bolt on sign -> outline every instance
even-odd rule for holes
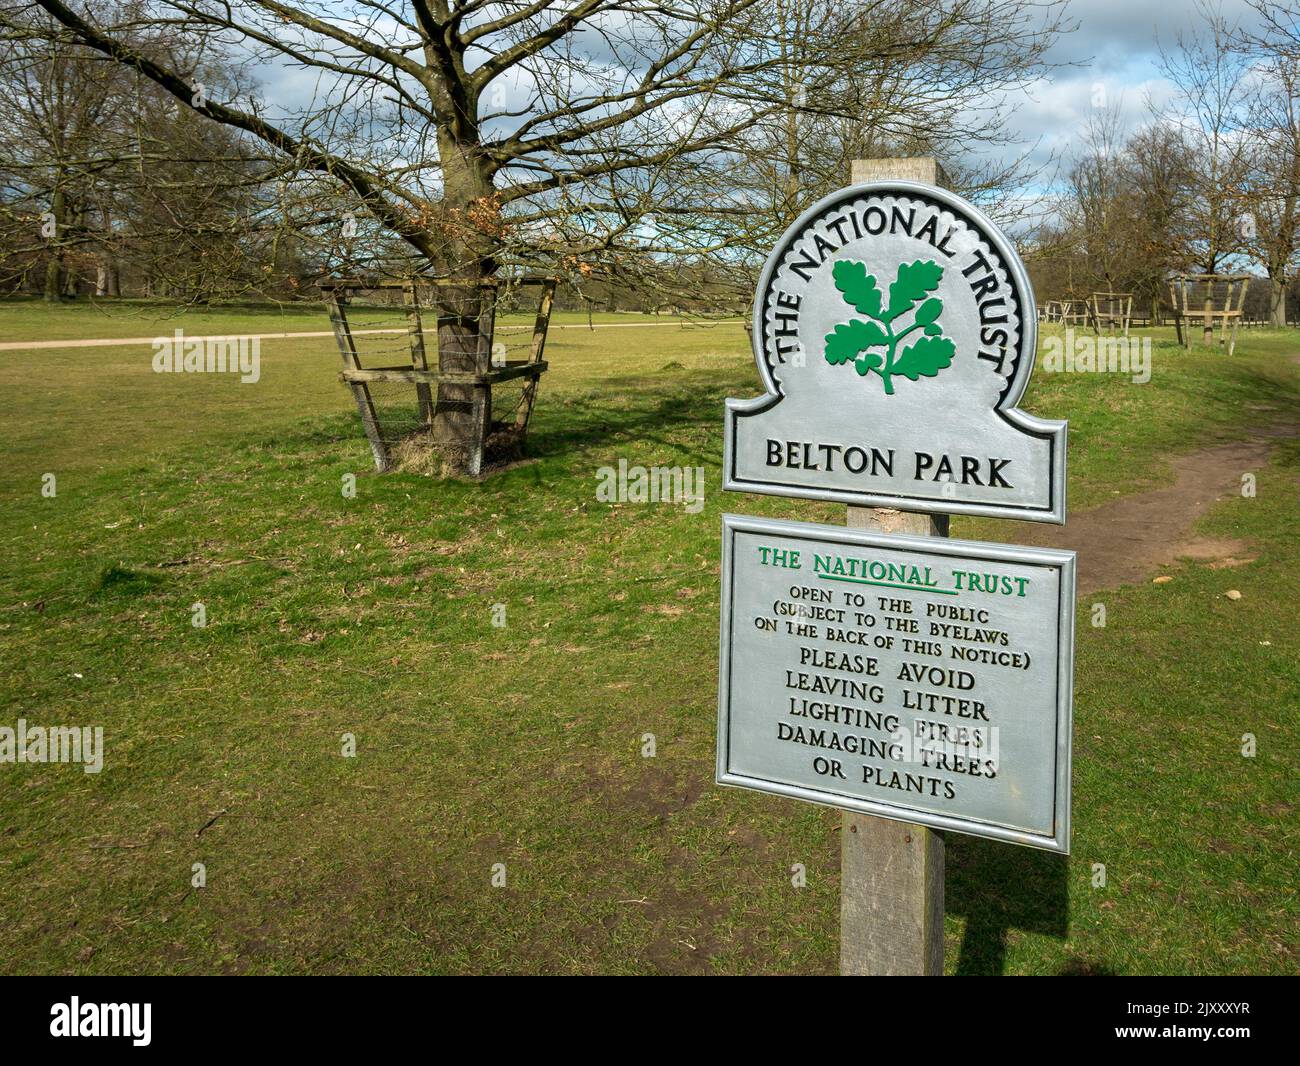
[[[880,507],[1063,523],[1065,513],[1065,423],[1036,418],[1018,409],[1035,360],[1037,317],[1031,285],[1015,250],[989,219],[962,199],[942,189],[903,180],[844,187],[815,204],[790,227],[769,257],[756,292],[752,333],[755,359],[767,395],[727,402],[723,488]]]
[[[717,781],[880,816],[1068,853],[1075,553],[865,531],[725,515],[723,530],[722,615]]]
[[[724,516],[717,781],[868,814],[1069,853],[1075,556],[1069,552]],[[842,188],[808,210],[785,232],[766,264],[756,292],[753,331],[755,358],[767,395],[727,403],[723,486],[730,489],[912,511],[1065,522],[1066,424],[1036,418],[1018,410],[1036,357],[1036,313],[1031,286],[1012,244],[980,211],[946,190],[908,181],[879,181]]]

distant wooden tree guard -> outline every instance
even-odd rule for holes
[[[1121,332],[1123,336],[1128,337],[1132,312],[1133,294],[1129,292],[1112,292],[1098,291],[1090,294],[1087,303],[1089,313],[1095,331],[1099,334],[1105,331],[1111,333]]]
[[[1063,325],[1076,325],[1088,323],[1089,313],[1087,301],[1071,297],[1059,301],[1059,316],[1058,321]]]
[[[1039,312],[1040,320],[1046,323],[1066,325],[1080,323],[1086,316],[1087,312],[1083,301],[1066,298],[1059,300],[1049,300],[1040,305]]]
[[[477,478],[491,464],[519,453],[532,414],[539,378],[549,365],[542,359],[557,280],[547,276],[469,283],[453,279],[418,278],[401,281],[338,279],[321,283],[343,365],[339,378],[351,388],[378,471],[416,464],[420,456],[446,457],[448,450],[457,454],[456,467]],[[377,300],[390,302],[400,293],[402,318],[353,332],[346,309],[351,293],[372,292]],[[495,316],[504,299],[524,287],[538,287],[540,294],[531,333],[526,326],[499,327]],[[441,371],[438,347],[448,322],[470,339],[471,351],[459,353],[473,369]],[[367,358],[405,356],[401,365],[362,365],[357,338],[362,337]],[[438,421],[448,413],[463,416],[457,425],[468,425],[468,431],[449,435]],[[506,401],[498,394],[494,418],[494,389],[509,381],[522,386]],[[422,311],[433,311],[438,317],[439,329],[426,334]],[[464,311],[452,305],[454,293],[474,293]],[[426,353],[426,335],[435,337],[432,361]],[[394,333],[406,334],[398,346],[391,345]],[[421,289],[431,290],[432,298],[421,302]],[[525,352],[522,358],[509,358],[511,350]],[[510,344],[511,334],[521,340]]]
[[[1200,320],[1203,330],[1203,344],[1214,344],[1214,329],[1217,324],[1220,331],[1219,343],[1226,346],[1228,356],[1234,354],[1237,329],[1241,320],[1249,275],[1204,275],[1176,275],[1170,279],[1170,295],[1179,342],[1189,351],[1191,347],[1191,337],[1194,321]]]

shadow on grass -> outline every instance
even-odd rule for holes
[[[951,834],[946,837],[947,855],[946,864],[945,911],[964,916],[967,921],[956,968],[957,975],[1000,975],[1004,972],[1008,933],[1014,929],[1066,939],[1069,929],[1068,856],[976,838]],[[1073,964],[1064,972],[1098,974],[1107,972],[1102,966]]]
[[[646,450],[658,448],[704,466],[721,462],[721,447],[705,449],[681,438],[685,432],[721,430],[725,398],[730,395],[747,395],[750,390],[738,385],[729,386],[704,372],[694,372],[660,381],[621,377],[601,383],[609,389],[608,396],[598,399],[557,396],[544,408],[541,399],[524,447],[525,458],[552,460],[576,455],[592,447],[618,448],[634,445]],[[264,447],[291,451],[320,450],[363,439],[363,431],[355,411],[341,411],[338,415],[318,416],[262,436],[259,442]]]
[[[550,457],[584,450],[590,446],[655,445],[676,451],[687,451],[696,462],[709,466],[721,460],[720,451],[707,453],[684,443],[678,435],[685,430],[721,431],[725,398],[736,393],[710,378],[705,384],[701,376],[690,375],[687,380],[678,379],[648,391],[643,383],[628,382],[616,393],[626,401],[618,405],[570,405],[546,412],[541,424],[530,432],[528,450],[531,454]]]
[[[1283,370],[1280,374],[1272,367],[1268,373],[1261,369],[1249,368],[1241,372],[1240,379],[1244,389],[1248,389],[1250,394],[1267,398],[1273,406],[1272,410],[1263,411],[1256,409],[1251,411],[1250,420],[1265,427],[1276,423],[1293,424],[1300,418],[1300,389],[1296,389]]]

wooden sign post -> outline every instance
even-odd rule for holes
[[[944,933],[945,842],[939,832],[922,826],[843,810],[841,817],[841,908],[840,975],[884,975],[939,976],[943,975]],[[949,536],[949,517],[945,514],[919,514],[888,508],[847,506],[849,528],[937,537]],[[850,180],[855,184],[878,180],[899,179],[946,187],[947,183],[936,158],[852,160]]]
[[[849,529],[724,515],[717,782],[841,808],[841,973],[932,976],[943,973],[944,832],[954,831],[1068,853],[1074,585],[1074,553],[948,540],[949,515],[965,514],[1062,523],[1065,515],[1065,424],[1035,418],[1018,409],[1034,363],[1037,319],[1031,286],[1012,244],[978,209],[945,190],[935,159],[854,161],[851,185],[820,200],[792,224],[773,249],[757,286],[751,337],[765,396],[727,401],[723,488],[846,503]]]

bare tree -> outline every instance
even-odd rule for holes
[[[1125,193],[1129,200],[1127,241],[1132,255],[1127,284],[1136,293],[1142,294],[1149,304],[1154,324],[1169,275],[1189,269],[1191,205],[1196,194],[1191,155],[1181,127],[1154,121],[1129,138],[1122,152]]]
[[[1054,218],[1036,233],[1025,254],[1041,299],[1080,298],[1085,292],[1099,290],[1132,292],[1150,307],[1154,322],[1169,274],[1187,269],[1193,249],[1190,203],[1195,193],[1193,169],[1181,127],[1154,120],[1125,138],[1118,107],[1094,112],[1066,174],[1065,191],[1057,200]]]
[[[1069,195],[1064,203],[1063,220],[1078,242],[1087,275],[1076,279],[1091,288],[1115,291],[1126,282],[1133,263],[1131,202],[1126,174],[1121,111],[1116,107],[1092,111],[1084,132],[1080,150],[1069,172]]]
[[[1264,268],[1270,281],[1269,316],[1276,327],[1287,323],[1286,291],[1300,256],[1300,10],[1293,6],[1260,3],[1257,7],[1264,19],[1264,32],[1243,35],[1239,46],[1252,63],[1252,89],[1248,112],[1250,136],[1245,190],[1247,209],[1245,237],[1248,249]]]
[[[1300,61],[1300,5],[1294,0],[1247,0],[1260,18],[1262,31],[1243,34],[1243,39],[1247,44],[1294,61]]]
[[[765,245],[812,202],[845,183],[852,159],[930,154],[943,159],[950,183],[973,197],[1005,189],[1019,173],[1018,159],[1011,166],[970,163],[977,151],[1007,146],[1005,100],[1029,87],[1047,71],[1046,48],[1069,27],[1060,8],[1033,3],[966,0],[945,4],[898,0],[865,4],[841,4],[830,0],[774,0],[771,17],[781,55],[780,104],[746,133],[738,179],[746,182],[752,204],[763,207],[770,223],[769,232],[755,235]]]
[[[130,75],[105,63],[87,63],[84,50],[66,41],[33,39],[27,32],[7,33],[0,43],[0,175],[6,259],[18,255],[32,263],[44,252],[44,293],[47,300],[58,301],[76,284],[70,267],[107,173],[119,164],[123,155],[118,138],[106,132],[111,123],[112,101]]]
[[[799,84],[817,115],[857,123],[883,113],[863,111],[863,92],[910,93],[897,121],[918,121],[922,97],[939,110],[951,83],[967,102],[986,73],[1034,66],[1053,31],[1052,4],[1028,0],[869,0],[849,5],[823,25],[804,20],[793,36],[789,0],[569,0],[555,4],[539,0],[242,0],[163,0],[151,5],[147,21],[237,44],[259,62],[309,72],[317,87],[300,100],[281,99],[263,107],[197,95],[193,78],[131,43],[143,20],[76,12],[63,0],[36,0],[74,41],[134,69],[206,117],[261,142],[319,197],[327,185],[362,219],[360,233],[400,238],[414,267],[455,281],[439,290],[439,366],[444,372],[471,371],[477,345],[479,283],[499,270],[541,265],[549,271],[632,273],[667,262],[731,270],[770,228],[770,217],[735,180],[740,161],[791,114],[794,66],[815,76]],[[473,427],[467,386],[442,383],[433,431],[453,470],[468,454],[456,451]],[[932,56],[931,85],[912,84],[905,76],[925,71],[924,56]],[[835,88],[843,70],[851,70],[861,87],[844,93]]]
[[[91,273],[99,296],[119,295],[123,271],[128,269],[152,290],[181,300],[230,291],[242,269],[245,285],[266,280],[248,269],[253,255],[265,262],[268,239],[257,239],[281,220],[273,213],[259,223],[257,202],[275,169],[268,160],[249,156],[235,134],[183,106],[149,79],[70,38],[45,11],[28,3],[0,7],[0,263],[10,280],[42,267],[47,300],[73,294]],[[231,91],[238,65],[212,51],[212,42],[186,40],[172,28],[141,26],[131,41],[136,49],[186,70],[195,80]],[[116,10],[138,18],[139,3],[129,0]]]
[[[1176,49],[1161,51],[1161,70],[1176,89],[1174,104],[1158,117],[1180,129],[1191,156],[1192,195],[1188,203],[1190,265],[1204,274],[1215,274],[1244,245],[1240,221],[1243,205],[1243,189],[1247,171],[1246,105],[1249,88],[1248,63],[1234,44],[1239,35],[1236,25],[1227,21],[1220,11],[1198,0],[1198,7],[1204,26],[1204,34],[1178,37]]]

